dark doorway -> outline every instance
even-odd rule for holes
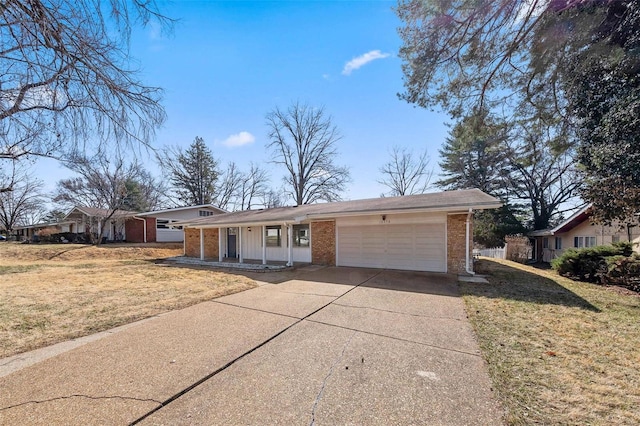
[[[236,245],[236,229],[234,228],[228,228],[227,233],[228,231],[227,242],[227,256],[231,258],[236,258],[237,256]]]

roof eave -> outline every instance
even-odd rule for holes
[[[469,209],[476,210],[481,210],[498,208],[504,205],[500,202],[495,202],[491,203],[484,203],[415,208],[413,207],[389,209],[361,210],[355,211],[312,214],[314,213],[293,217],[263,221],[255,220],[220,222],[211,223],[183,221],[174,223],[173,226],[183,226],[200,229],[228,227],[274,225],[285,224],[297,224],[308,220],[325,219],[354,216],[361,216],[384,215],[402,213],[468,213]]]

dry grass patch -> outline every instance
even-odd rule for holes
[[[507,261],[483,260],[478,263],[478,272],[488,275],[489,284],[460,284],[469,317],[474,327],[496,389],[506,409],[508,424],[568,424],[581,425],[640,424],[640,296],[612,289],[568,280],[549,270],[541,270]]]
[[[110,246],[99,247],[68,245],[36,245],[0,244],[0,357],[3,357],[104,330],[171,310],[182,308],[221,296],[254,287],[256,282],[245,277],[207,270],[182,268],[154,264],[154,259],[181,254],[181,246]]]

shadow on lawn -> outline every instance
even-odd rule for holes
[[[487,275],[490,284],[459,283],[461,294],[481,297],[507,299],[518,301],[545,304],[562,305],[570,307],[575,307],[596,312],[601,312],[598,308],[555,281],[540,274],[530,272],[489,260],[482,259],[475,264],[477,274]]]

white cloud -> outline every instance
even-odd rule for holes
[[[231,135],[224,140],[222,144],[228,147],[238,147],[250,144],[254,142],[255,138],[251,133],[244,131],[239,132],[241,133]]]
[[[344,75],[351,75],[352,71],[356,70],[360,68],[368,63],[377,59],[382,59],[391,55],[388,53],[383,53],[379,50],[373,50],[354,58],[345,64],[342,73]]]

